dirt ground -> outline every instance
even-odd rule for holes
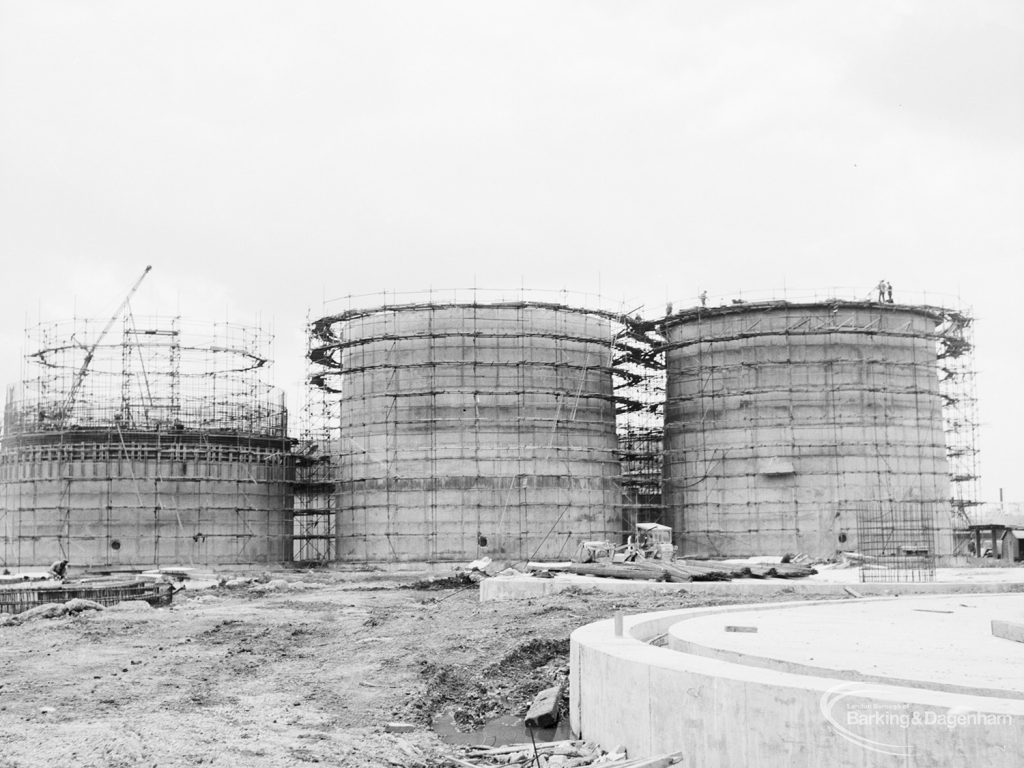
[[[575,627],[620,611],[631,613],[668,608],[753,601],[751,597],[700,599],[683,594],[635,597],[581,592],[525,601],[479,604],[476,588],[416,591],[385,580],[353,581],[349,575],[329,572],[283,574],[293,586],[259,592],[248,586],[179,592],[170,608],[126,607],[0,627],[0,768],[47,766],[288,766],[314,762],[330,766],[441,766],[458,748],[440,742],[428,727],[433,714],[450,711],[466,728],[501,715],[523,713],[536,692],[568,677],[568,636]],[[388,721],[414,722],[418,730],[400,735],[384,732]],[[783,583],[763,600],[797,599]]]

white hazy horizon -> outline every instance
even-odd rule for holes
[[[695,304],[701,290],[714,297],[825,295],[834,285],[868,293],[880,278],[892,282],[897,302],[917,303],[925,295],[972,309],[976,321],[982,489],[987,500],[1024,501],[1018,435],[1024,432],[1024,359],[1015,310],[1024,286],[1024,6],[1011,0],[814,2],[401,2],[223,0],[144,3],[121,0],[0,0],[0,258],[6,290],[0,306],[0,384],[21,378],[24,328],[31,324],[74,316],[106,319],[147,264],[154,267],[131,304],[135,312],[259,324],[276,334],[274,379],[297,408],[304,371],[305,322],[335,296],[478,286],[597,293],[653,316]]]

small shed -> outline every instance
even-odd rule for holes
[[[1002,538],[1002,558],[1011,561],[1020,561],[1024,560],[1024,529],[1015,528],[1004,530]]]
[[[998,511],[994,511],[983,514],[979,514],[967,528],[966,534],[968,543],[967,545],[968,555],[981,556],[989,549],[992,558],[1005,558],[1001,551],[1004,543],[1004,537],[1008,530],[1024,530],[1024,516],[1018,515],[1003,514]]]
[[[971,538],[971,545],[970,554],[981,557],[987,548],[993,558],[999,558],[999,548],[998,543],[1006,530],[1008,530],[1008,526],[998,523],[977,523],[969,526],[969,534]]]

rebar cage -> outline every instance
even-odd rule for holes
[[[863,559],[860,569],[860,581],[865,582],[930,582],[934,580],[936,561],[936,521],[942,509],[940,504],[909,501],[887,503],[871,508],[863,508],[855,511],[859,548]]]

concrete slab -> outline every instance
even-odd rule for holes
[[[857,569],[827,569],[813,576],[797,579],[738,579],[727,582],[701,582],[679,583],[647,582],[561,574],[549,579],[526,576],[493,577],[480,582],[480,602],[535,598],[570,589],[592,589],[619,594],[668,593],[720,594],[735,596],[764,594],[784,589],[797,593],[845,596],[849,588],[864,596],[879,596],[978,593],[1024,592],[1024,568],[944,568],[936,570],[936,581],[928,583],[892,583],[880,582],[860,583]]]
[[[1024,643],[1024,623],[999,620],[994,619],[991,624],[991,632],[994,637],[1002,639],[1011,640],[1020,643]]]
[[[785,603],[665,611],[626,618],[624,636],[616,637],[611,619],[587,625],[572,633],[570,706],[573,729],[584,738],[609,746],[622,743],[633,757],[682,749],[690,765],[712,768],[756,765],[760,768],[860,768],[886,765],[912,767],[959,765],[1016,768],[1024,751],[1024,705],[1018,678],[1005,678],[1006,666],[1024,667],[1013,644],[1003,642],[1000,657],[983,616],[1018,614],[1022,609],[1021,596],[987,596],[967,598],[949,596]],[[704,627],[700,640],[718,653],[703,654],[652,645],[651,641],[669,634],[670,645],[687,626]],[[820,645],[794,651],[789,642],[804,626],[791,626],[794,615],[816,631]],[[874,633],[894,636],[881,647],[861,647],[866,659],[857,659],[849,637]],[[728,643],[759,642],[767,629],[771,639],[759,656],[729,648]],[[724,625],[758,625],[758,633],[725,633]],[[831,621],[851,607],[858,611],[857,621]],[[885,616],[898,622],[885,632]],[[952,679],[949,671],[958,665],[965,668]],[[906,679],[887,678],[894,670]],[[955,635],[949,646],[942,635]],[[835,647],[832,657],[818,656]]]
[[[796,606],[775,610],[755,610],[695,618],[672,625],[667,646],[678,651],[803,674],[840,676],[844,681],[857,680],[1024,699],[1024,649],[1011,646],[989,632],[993,620],[1009,616],[1024,619],[1024,597],[989,596],[904,597],[897,600],[869,600]],[[756,633],[729,632],[728,627],[738,625],[756,627]]]

